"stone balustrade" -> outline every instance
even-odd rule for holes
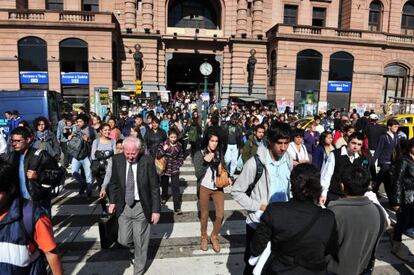
[[[34,10],[10,10],[0,9],[0,21],[35,21],[49,23],[49,22],[76,23],[76,24],[81,23],[108,24],[112,24],[112,14],[107,12],[103,13],[97,13],[78,11],[56,11]]]
[[[94,22],[95,20],[95,14],[89,13],[77,12],[63,11],[65,12],[60,12],[59,17],[59,21],[72,22]]]
[[[321,35],[321,28],[309,26],[294,26],[293,28],[293,32],[295,33],[308,34],[317,35]]]
[[[359,41],[362,43],[385,44],[404,44],[408,46],[414,46],[414,36],[399,34],[394,34],[382,32],[373,32],[361,30],[345,30],[341,29],[307,26],[295,26],[282,24],[278,24],[269,30],[266,35],[269,39],[288,36],[289,37],[300,36],[301,39],[306,39],[308,36],[310,40],[317,38],[330,40],[331,39],[348,41],[351,40],[354,42]]]
[[[8,19],[13,20],[44,20],[45,18],[45,12],[39,11],[12,11],[8,12]]]

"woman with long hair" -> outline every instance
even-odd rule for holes
[[[335,148],[332,143],[333,143],[333,136],[331,132],[323,132],[320,137],[320,140],[318,145],[315,149],[312,156],[312,164],[320,171],[323,165],[327,160],[329,155]]]
[[[392,243],[392,253],[403,261],[408,261],[408,255],[404,252],[402,244],[402,234],[414,224],[414,137],[408,141],[405,154],[397,163],[395,171],[394,184],[393,183],[394,191],[391,197],[391,204],[392,204],[397,216],[397,222],[394,228],[394,231]]]
[[[117,140],[121,139],[121,132],[118,128],[116,123],[116,119],[113,117],[109,118],[107,125],[108,124],[110,127],[110,138],[116,141],[119,141]]]
[[[55,159],[58,161],[60,160],[60,147],[56,136],[50,129],[50,122],[46,117],[40,116],[35,119],[33,123],[34,127],[36,131],[32,147],[44,150]]]
[[[91,155],[92,162],[91,167],[92,173],[97,182],[97,184],[100,190],[100,204],[102,208],[102,214],[106,216],[106,203],[105,199],[106,195],[106,185],[103,184],[104,182],[106,171],[110,161],[112,161],[112,157],[115,153],[116,149],[116,141],[110,138],[110,125],[106,123],[102,123],[99,129],[99,133],[98,137],[94,140],[92,144]]]
[[[157,160],[165,156],[166,162],[166,168],[164,173],[161,177],[161,187],[162,191],[161,198],[161,204],[165,205],[168,200],[168,186],[171,178],[171,186],[173,198],[174,208],[174,212],[178,215],[182,215],[179,182],[180,167],[184,164],[184,151],[180,142],[178,142],[178,133],[174,128],[170,128],[168,135],[168,139],[160,144],[158,148],[157,155]]]
[[[201,243],[200,248],[204,251],[208,251],[208,244],[207,225],[209,213],[209,200],[212,199],[214,203],[216,213],[216,217],[214,223],[213,230],[210,236],[210,241],[215,252],[220,252],[219,235],[224,215],[224,195],[223,188],[217,188],[215,182],[220,164],[223,169],[225,167],[224,160],[219,144],[220,142],[218,133],[210,132],[207,136],[201,150],[196,152],[194,156],[194,161],[195,173],[197,180],[200,210],[201,236]]]

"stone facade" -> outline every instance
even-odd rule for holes
[[[297,60],[297,54],[304,50],[314,50],[322,56],[319,84],[317,91],[320,111],[329,107],[328,86],[331,54],[344,52],[353,56],[352,89],[347,107],[380,108],[384,101],[384,69],[391,64],[402,65],[407,71],[401,96],[413,97],[413,74],[414,58],[412,52],[414,37],[404,35],[401,27],[402,11],[405,1],[381,1],[379,32],[369,31],[370,1],[352,0],[219,0],[193,1],[208,6],[209,13],[203,13],[202,21],[198,21],[200,8],[189,1],[171,0],[133,0],[95,1],[99,6],[99,12],[83,12],[82,0],[63,0],[63,11],[46,10],[46,0],[0,0],[0,37],[2,44],[0,51],[0,89],[13,90],[21,88],[19,80],[18,41],[24,37],[35,36],[47,42],[47,59],[49,78],[48,89],[61,91],[59,44],[67,38],[78,38],[88,44],[89,91],[91,102],[97,87],[108,87],[110,95],[120,91],[133,91],[135,87],[135,66],[133,57],[135,44],[140,44],[143,57],[142,79],[144,91],[161,91],[170,89],[172,83],[168,83],[168,66],[177,54],[183,54],[187,57],[203,55],[211,58],[220,72],[215,76],[214,95],[227,101],[230,97],[270,99],[293,107],[295,101]],[[251,49],[255,49],[257,62],[255,68],[252,95],[247,95],[248,79],[247,63]],[[285,9],[287,5],[296,7],[297,12],[295,25],[284,24],[286,17]],[[325,16],[322,27],[314,26],[313,8],[324,8]],[[179,4],[184,11],[181,20],[169,24],[170,19],[178,14],[173,8]],[[214,27],[203,25],[206,18],[213,22]]]

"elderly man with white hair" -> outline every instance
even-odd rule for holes
[[[109,209],[109,213],[116,213],[118,218],[118,242],[122,245],[135,249],[134,274],[144,274],[147,257],[147,252],[150,239],[150,223],[157,224],[160,217],[160,191],[158,178],[155,167],[154,160],[150,156],[144,155],[143,144],[138,138],[132,137],[127,137],[123,143],[124,153],[115,155],[112,160],[112,172],[110,181],[107,188],[110,202]]]

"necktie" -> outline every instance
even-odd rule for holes
[[[127,177],[125,195],[125,203],[131,207],[132,207],[135,201],[135,197],[134,190],[135,186],[134,175],[131,162],[130,164],[129,162],[129,167]]]

